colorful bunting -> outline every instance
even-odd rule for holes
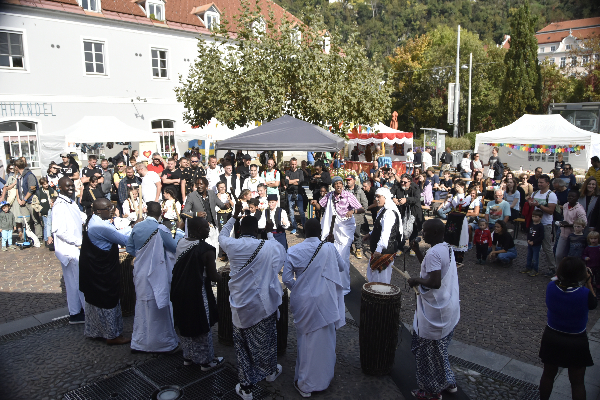
[[[545,145],[523,144],[494,143],[484,143],[485,145],[495,147],[506,147],[527,152],[540,153],[564,153],[568,152],[572,153],[581,151],[585,149],[585,145],[575,145],[571,144],[567,146],[553,145]]]

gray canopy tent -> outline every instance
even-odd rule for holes
[[[292,117],[287,114],[279,118],[225,140],[216,142],[215,147],[216,150],[247,150],[262,151],[267,150],[290,151],[338,151],[344,148],[345,140],[339,136],[335,135],[320,127],[312,124]]]

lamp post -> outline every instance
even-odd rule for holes
[[[462,65],[461,69],[469,69],[469,79],[468,100],[468,112],[467,129],[467,133],[471,132],[470,131],[471,109],[471,90],[472,68],[472,53],[470,53],[469,66],[465,65]]]
[[[458,25],[457,38],[457,43],[456,66],[455,88],[454,103],[454,120],[453,133],[453,137],[458,137],[458,128],[459,90],[460,85],[459,83],[460,61],[459,63],[460,47],[460,25]]]

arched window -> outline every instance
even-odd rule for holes
[[[153,132],[159,133],[160,140],[159,147],[161,155],[166,158],[170,158],[175,151],[174,126],[174,121],[170,120],[155,120],[151,122]]]
[[[30,168],[39,168],[39,155],[37,131],[37,125],[35,122],[23,121],[8,121],[4,122],[0,122],[0,133],[3,137],[6,160],[13,158],[25,157]]]

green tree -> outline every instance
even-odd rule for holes
[[[271,10],[267,19],[261,12],[259,5],[243,1],[242,7],[233,24],[224,21],[219,32],[214,33],[211,41],[200,39],[198,43],[198,55],[186,78],[180,77],[180,86],[175,90],[177,98],[185,107],[184,120],[192,125],[203,126],[213,117],[230,127],[241,126],[253,121],[269,121],[286,114],[333,130],[343,136],[352,123],[373,124],[387,119],[389,115],[391,86],[383,82],[384,71],[369,60],[364,49],[357,41],[357,32],[350,33],[342,49],[338,32],[327,32],[321,17],[314,14],[309,25],[303,25],[285,18],[276,20]],[[325,37],[329,38],[330,51],[324,51]],[[257,21],[262,21],[266,29],[257,30]],[[234,30],[236,34],[235,38],[226,33]]]
[[[510,47],[504,59],[506,70],[499,105],[500,119],[506,124],[512,123],[526,113],[535,114],[541,111],[541,100],[542,88],[541,69],[537,59],[538,44],[535,35],[537,18],[530,15],[529,4],[527,0],[522,7],[515,11],[511,19]]]

